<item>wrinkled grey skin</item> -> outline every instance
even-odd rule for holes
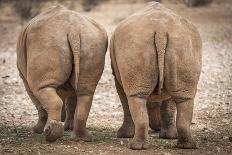
[[[31,20],[21,33],[18,39],[17,50],[17,64],[19,72],[29,96],[37,109],[39,118],[37,125],[33,128],[35,132],[40,133],[44,132],[47,141],[54,141],[63,135],[63,126],[61,122],[61,114],[63,103],[66,103],[66,113],[65,129],[69,129],[73,128],[73,133],[72,135],[74,139],[81,139],[87,141],[92,141],[92,136],[86,129],[86,123],[92,102],[93,96],[95,89],[104,69],[105,55],[107,48],[107,35],[105,30],[94,21],[75,12],[66,9],[60,6],[56,6],[47,10]]]
[[[162,102],[160,109],[161,125],[160,138],[175,138],[176,134],[174,122],[175,105],[177,109],[176,125],[178,136],[177,148],[196,148],[196,144],[191,137],[190,126],[192,119],[194,99],[197,90],[197,86],[201,70],[202,60],[201,51],[202,45],[200,36],[196,28],[189,22],[158,3],[154,2],[121,22],[114,32],[111,41],[110,50],[113,72],[118,93],[122,103],[124,112],[124,121],[122,126],[118,132],[118,137],[133,137],[129,144],[129,148],[134,149],[143,149],[147,148],[146,142],[148,135],[149,118],[148,113],[150,117],[150,126],[155,129],[159,126],[154,118],[158,113],[154,110],[157,102]]]

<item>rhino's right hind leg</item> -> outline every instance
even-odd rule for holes
[[[61,98],[60,98],[56,92],[56,89],[50,87],[46,87],[41,89],[35,93],[37,98],[38,98],[43,107],[47,112],[48,116],[48,119],[46,125],[45,124],[44,134],[48,142],[53,142],[57,140],[59,138],[63,136],[64,128],[63,130],[63,125],[61,121],[61,115],[62,107],[63,103]]]
[[[177,131],[175,123],[175,114],[176,106],[175,102],[171,99],[163,101],[161,107],[160,111],[161,115],[161,129],[159,134],[159,138],[170,139],[176,139],[177,137]]]
[[[74,121],[74,117],[77,101],[77,97],[75,96],[71,96],[73,97],[69,97],[65,99],[65,106],[66,116],[64,126],[64,130],[73,130],[74,124],[73,125]]]
[[[122,105],[124,114],[124,118],[122,126],[120,128],[117,133],[117,137],[120,138],[132,138],[134,135],[135,129],[134,125],[129,108],[128,103],[127,97],[122,87],[118,82],[116,78],[115,79],[115,83],[117,91],[118,94]]]
[[[189,149],[195,149],[197,148],[196,143],[192,138],[190,129],[190,125],[192,121],[193,109],[194,99],[177,99],[175,100],[177,107],[177,114],[176,123],[178,135],[178,139],[177,146],[178,148]]]

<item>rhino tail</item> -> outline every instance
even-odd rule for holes
[[[167,48],[168,34],[166,32],[162,32],[163,31],[159,32],[156,32],[154,38],[155,36],[155,44],[158,60],[159,77],[158,94],[161,94],[163,86],[164,80],[164,68],[165,58],[166,46]]]
[[[75,89],[77,92],[77,87],[79,76],[80,68],[79,70],[80,64],[80,57],[81,43],[81,39],[79,34],[73,33],[72,32],[68,34],[68,41],[71,48],[71,49],[73,56],[74,62],[74,66],[75,82]]]

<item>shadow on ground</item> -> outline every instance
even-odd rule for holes
[[[150,131],[150,137],[149,139],[150,147],[148,150],[138,151],[134,151],[127,148],[128,143],[129,139],[124,139],[116,138],[116,131],[113,129],[103,129],[100,127],[92,127],[88,129],[92,132],[95,141],[91,142],[86,142],[80,141],[76,142],[71,140],[69,136],[71,132],[65,132],[65,136],[54,143],[50,143],[46,142],[43,135],[34,134],[29,127],[15,126],[6,126],[0,125],[0,153],[3,154],[166,154],[227,154],[231,154],[232,143],[230,138],[225,136],[220,131],[216,132],[205,129],[201,131],[197,129],[193,131],[194,138],[197,142],[199,146],[199,149],[189,150],[184,150],[175,148],[176,140],[164,140],[158,138],[158,133],[154,133],[153,131]]]

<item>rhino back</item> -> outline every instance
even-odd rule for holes
[[[170,91],[174,92],[180,90],[186,91],[190,87],[192,88],[186,96],[190,96],[195,94],[196,86],[199,76],[201,68],[201,41],[200,36],[195,26],[185,19],[177,15],[170,10],[164,7],[160,4],[155,3],[151,3],[151,5],[129,17],[125,21],[121,22],[115,31],[114,36],[115,34],[114,44],[116,52],[115,56],[119,70],[124,67],[125,63],[137,64],[143,66],[144,72],[146,67],[155,72],[154,74],[158,74],[157,61],[157,57],[156,53],[157,51],[154,39],[156,32],[162,32],[167,33],[167,40],[168,40],[166,48],[164,69],[164,80],[166,80],[166,83],[164,83]],[[124,74],[121,70],[120,75]],[[155,75],[150,77],[156,77]],[[190,84],[186,84],[189,82]]]
[[[61,10],[65,9],[59,6],[57,7],[55,7],[47,9],[45,12],[43,12],[34,18],[30,21],[29,21],[27,25],[25,25],[20,34],[18,38],[17,47],[17,65],[20,72],[24,77],[25,79],[27,76],[27,62],[28,48],[31,42],[33,42],[33,44],[40,44],[38,43],[44,44],[37,39],[37,38],[42,37],[45,39],[47,37],[51,34],[55,39],[55,34],[53,30],[55,30],[58,25],[55,26],[55,27],[50,23],[49,25],[49,23],[54,16],[58,16],[58,14]],[[46,39],[49,41],[50,37],[49,39]]]

